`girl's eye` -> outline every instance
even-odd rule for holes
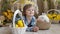
[[[31,10],[26,10],[29,11]]]
[[[26,10],[29,11],[35,11],[32,9],[30,10]]]
[[[35,11],[33,9],[30,11]]]

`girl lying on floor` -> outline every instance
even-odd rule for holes
[[[23,14],[24,18],[23,16],[25,24],[28,26],[27,30],[25,31],[31,31],[36,32],[40,29],[36,26],[36,20],[34,16],[35,10],[34,6],[32,4],[28,4],[24,6],[23,9]]]

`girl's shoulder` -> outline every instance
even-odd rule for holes
[[[25,20],[27,20],[25,15],[24,17],[23,15],[23,20],[27,21]]]
[[[32,20],[34,23],[36,20],[36,19],[33,15]]]
[[[25,16],[23,16],[23,20],[25,20]]]
[[[35,19],[36,19],[34,15],[32,18]]]

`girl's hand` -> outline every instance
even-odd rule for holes
[[[40,28],[36,26],[34,27],[33,28],[33,32],[37,32],[39,29]]]

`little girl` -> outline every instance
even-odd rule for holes
[[[34,16],[34,11],[35,13],[34,6],[32,4],[28,4],[24,6],[23,9],[23,14],[24,18],[23,16],[24,20],[25,23],[28,27],[26,31],[31,31],[36,32],[40,29],[36,26],[36,20]]]

